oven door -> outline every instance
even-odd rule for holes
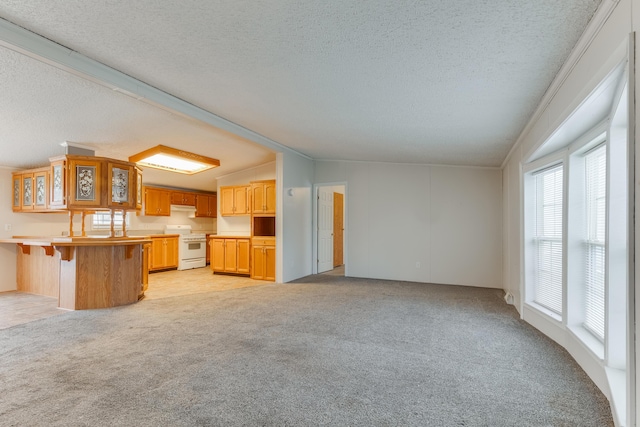
[[[183,259],[206,258],[206,250],[205,241],[183,241],[181,245],[179,253],[180,258]]]

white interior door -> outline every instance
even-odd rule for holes
[[[333,269],[333,192],[332,188],[319,188],[318,193],[318,273],[321,273]]]

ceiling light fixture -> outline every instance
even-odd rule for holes
[[[140,166],[186,174],[193,174],[220,166],[219,160],[203,156],[182,150],[169,147],[163,145],[159,145],[129,157],[129,162],[134,162]]]

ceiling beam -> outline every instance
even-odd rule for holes
[[[110,89],[183,117],[197,120],[227,131],[277,152],[288,151],[309,159],[310,157],[255,132],[194,105],[106,65],[94,60],[44,37],[27,30],[4,19],[0,18],[0,46],[14,51]]]

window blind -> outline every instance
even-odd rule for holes
[[[535,254],[535,268],[534,301],[537,303],[558,314],[562,315],[563,264],[562,266],[563,250],[562,232],[563,226],[562,220],[563,214],[563,169],[561,165],[543,170],[535,175],[535,226],[534,237],[536,249]]]
[[[606,201],[606,146],[603,145],[585,154],[586,225],[585,260],[585,315],[584,326],[601,340],[604,340],[605,320],[605,265]]]

